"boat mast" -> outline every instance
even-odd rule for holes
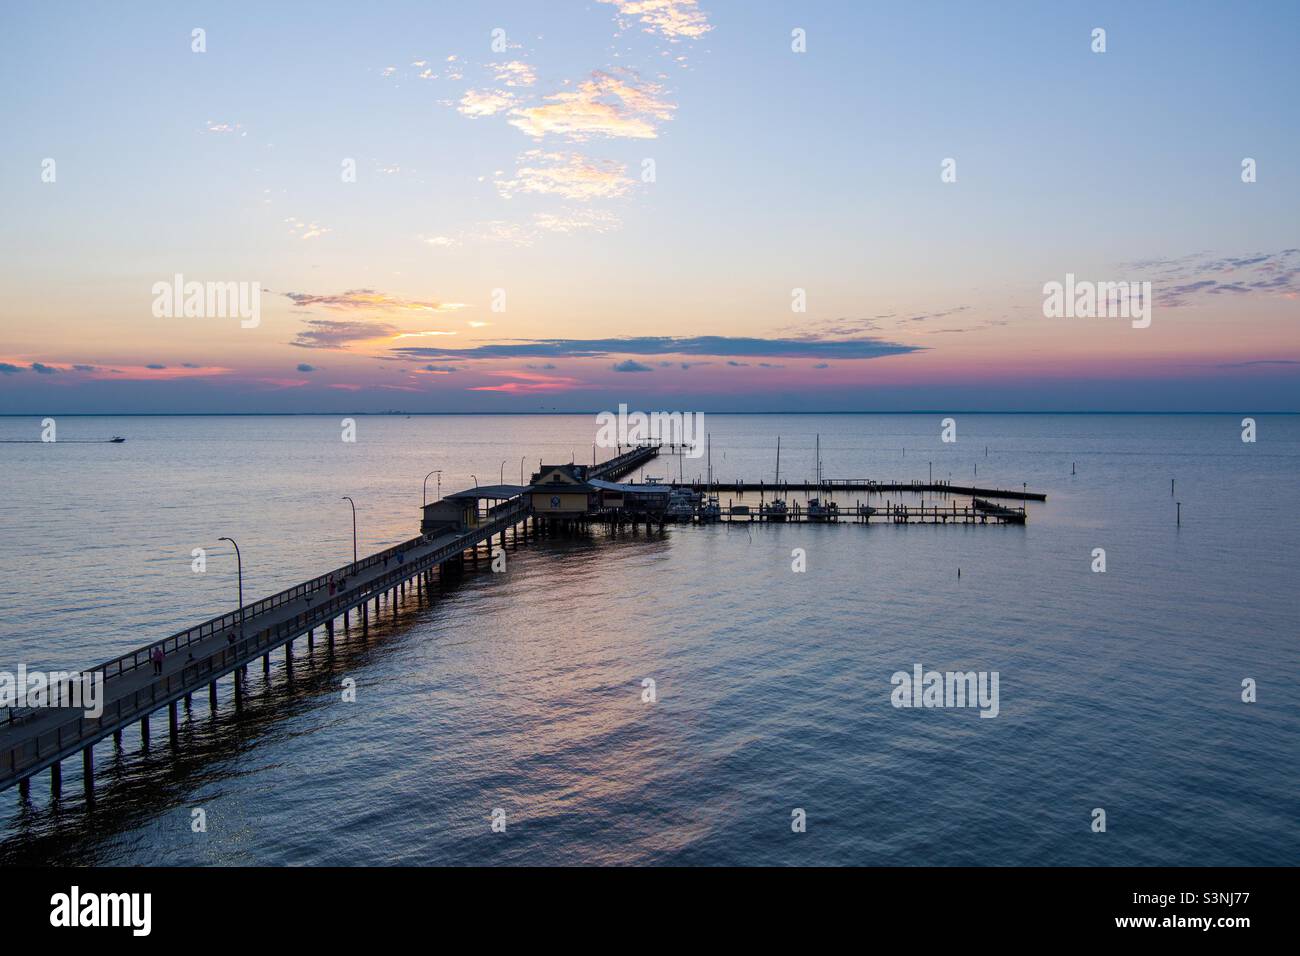
[[[776,456],[776,478],[775,485],[779,488],[780,443],[780,435],[778,438]]]

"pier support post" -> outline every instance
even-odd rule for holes
[[[24,778],[19,781],[19,793],[20,801],[27,802],[30,798],[30,778]]]
[[[307,637],[308,642],[308,646],[309,652],[314,649],[314,629],[309,629]]]
[[[50,776],[51,796],[53,800],[58,800],[61,795],[62,780],[61,767],[61,763],[57,761],[50,766]]]
[[[147,750],[150,742],[150,731],[149,716],[144,716],[140,722],[141,750]]]
[[[270,661],[269,652],[263,655],[263,674],[269,674],[270,670]]]
[[[368,619],[369,615],[368,608],[368,604],[363,604],[361,608],[362,630],[364,634],[368,629]]]
[[[293,660],[293,640],[291,639],[285,643],[285,662],[287,668],[292,668]]]
[[[178,718],[176,702],[173,701],[168,704],[168,713],[170,744],[173,749],[178,748]]]
[[[326,623],[327,643],[332,649],[334,641],[334,620],[332,619]]]
[[[122,732],[120,728],[113,733],[115,749],[119,751],[122,749]]]
[[[94,762],[93,745],[89,745],[83,749],[83,787],[86,803],[94,803]]]
[[[344,621],[344,626],[347,630],[349,626],[349,612],[345,610],[343,615]]]
[[[217,709],[218,699],[218,690],[216,681],[212,681],[209,685],[209,696],[210,712],[215,713]]]
[[[242,668],[237,668],[234,672],[234,699],[236,710],[240,710],[242,706],[243,684]]]

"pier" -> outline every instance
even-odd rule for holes
[[[620,484],[616,481],[658,455],[662,445],[634,446],[601,464],[540,466],[530,485],[475,486],[424,506],[420,535],[280,592],[138,648],[79,673],[102,678],[102,714],[92,718],[73,706],[11,707],[0,717],[0,792],[16,784],[26,800],[32,776],[48,769],[52,799],[61,797],[63,762],[81,754],[86,803],[94,802],[94,746],[111,736],[120,749],[123,730],[138,723],[142,749],[149,750],[152,717],[166,708],[170,747],[178,748],[178,703],[188,707],[206,689],[211,712],[218,710],[218,682],[232,681],[234,710],[242,709],[248,667],[261,659],[264,674],[270,671],[271,653],[283,651],[286,664],[292,665],[295,643],[305,638],[309,655],[320,641],[332,650],[339,629],[364,636],[385,610],[395,618],[402,599],[412,593],[420,604],[431,603],[434,584],[459,575],[468,564],[490,559],[494,548],[519,544],[600,524],[616,531],[627,525],[663,528],[669,522],[871,523],[988,525],[1026,523],[1025,507],[1011,508],[989,502],[989,498],[1043,501],[1046,495],[926,482],[900,484],[848,479],[804,483]],[[724,508],[701,498],[722,491],[768,494],[804,490],[826,494],[851,491],[981,496],[970,504],[911,505],[885,500],[881,506],[795,503],[781,513],[729,502]],[[162,648],[161,673],[156,673],[151,653]],[[694,501],[682,511],[682,496]]]
[[[872,494],[895,493],[922,493],[944,495],[957,495],[995,499],[1046,502],[1046,494],[1022,490],[986,488],[958,485],[945,482],[916,481],[910,482],[881,482],[868,479],[824,479],[812,482],[796,482],[784,481],[776,483],[734,481],[692,482],[663,482],[666,487],[713,493],[727,492],[741,495],[749,493],[785,495],[789,492],[839,493],[844,492],[858,492]]]

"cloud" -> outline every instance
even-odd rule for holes
[[[458,349],[427,347],[399,347],[395,352],[427,359],[441,358],[451,360],[520,358],[540,359],[605,357],[610,355],[724,357],[840,359],[868,359],[925,350],[918,346],[904,345],[867,337],[840,340],[763,338],[712,336],[678,337],[650,337],[594,339],[525,339]]]
[[[1284,367],[1300,365],[1300,360],[1282,359],[1273,359],[1269,360],[1255,360],[1233,363],[1224,363],[1213,366],[1222,369],[1237,368],[1247,368],[1263,366],[1282,366]]]
[[[151,370],[165,370],[166,366],[162,364],[148,364],[144,367]]]
[[[315,319],[305,322],[306,328],[300,330],[290,345],[306,348],[345,350],[354,342],[385,338],[391,338],[398,330],[387,323],[359,320],[352,321]]]
[[[704,13],[700,11],[695,0],[600,0],[600,2],[617,6],[620,18],[637,17],[646,33],[656,33],[674,40],[682,38],[693,39],[699,38],[712,29]]]
[[[485,374],[511,378],[511,381],[496,385],[474,386],[466,390],[473,391],[500,392],[510,394],[562,391],[570,390],[583,384],[579,379],[539,375],[535,373],[514,371],[512,372],[490,372]]]
[[[19,366],[6,362],[0,362],[0,374],[9,375],[16,374],[25,370]]]
[[[491,116],[510,108],[516,104],[516,97],[508,91],[494,90],[469,90],[463,95],[457,109],[461,114],[473,118]]]
[[[295,217],[288,217],[283,221],[289,224],[289,235],[295,235],[299,238],[305,240],[312,239],[331,232],[331,228],[320,225],[317,221],[305,222]]]
[[[297,371],[303,373],[310,373],[318,370],[316,367],[306,363],[299,363],[296,368]]]
[[[511,87],[523,87],[532,86],[536,80],[536,75],[533,67],[525,62],[516,60],[504,63],[491,64],[491,68],[495,71],[494,78],[499,82]]]
[[[621,225],[621,219],[606,210],[583,209],[548,213],[536,213],[533,219],[534,226],[541,231],[566,234],[581,232],[592,232],[603,233],[613,231]]]
[[[1260,252],[1234,256],[1215,255],[1202,252],[1179,257],[1138,260],[1120,264],[1121,269],[1137,272],[1136,280],[1152,279],[1154,301],[1162,307],[1182,307],[1206,296],[1245,296],[1261,294],[1295,298],[1300,294],[1300,249],[1288,248],[1272,252]]]
[[[611,199],[624,196],[634,181],[625,175],[626,166],[611,160],[595,160],[577,153],[549,152],[530,150],[520,155],[516,162],[520,164],[513,179],[498,179],[495,184],[501,196],[508,199],[519,193],[558,195],[573,200]]]
[[[242,130],[242,125],[238,123],[217,122],[210,120],[206,124],[206,131],[214,133],[226,134],[238,132],[242,135],[247,135]]]
[[[60,370],[54,367],[38,362],[34,362],[30,364],[30,368],[38,374],[45,375],[50,375],[57,374]]]
[[[574,90],[555,93],[545,97],[546,105],[511,109],[509,123],[535,139],[551,134],[575,141],[582,141],[595,137],[643,139],[657,138],[657,124],[671,119],[676,106],[662,97],[662,88],[656,84],[642,81],[630,71],[610,72],[595,71]]]
[[[340,312],[356,312],[360,311],[390,313],[436,313],[459,310],[466,307],[465,303],[449,303],[406,299],[368,289],[352,289],[339,294],[324,295],[292,292],[282,293],[300,308],[321,307]]]
[[[649,366],[631,359],[616,364],[612,367],[615,372],[651,372],[653,369]]]

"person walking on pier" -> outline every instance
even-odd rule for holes
[[[150,656],[153,663],[155,675],[162,675],[162,666],[164,658],[164,653],[160,644],[153,649]]]

